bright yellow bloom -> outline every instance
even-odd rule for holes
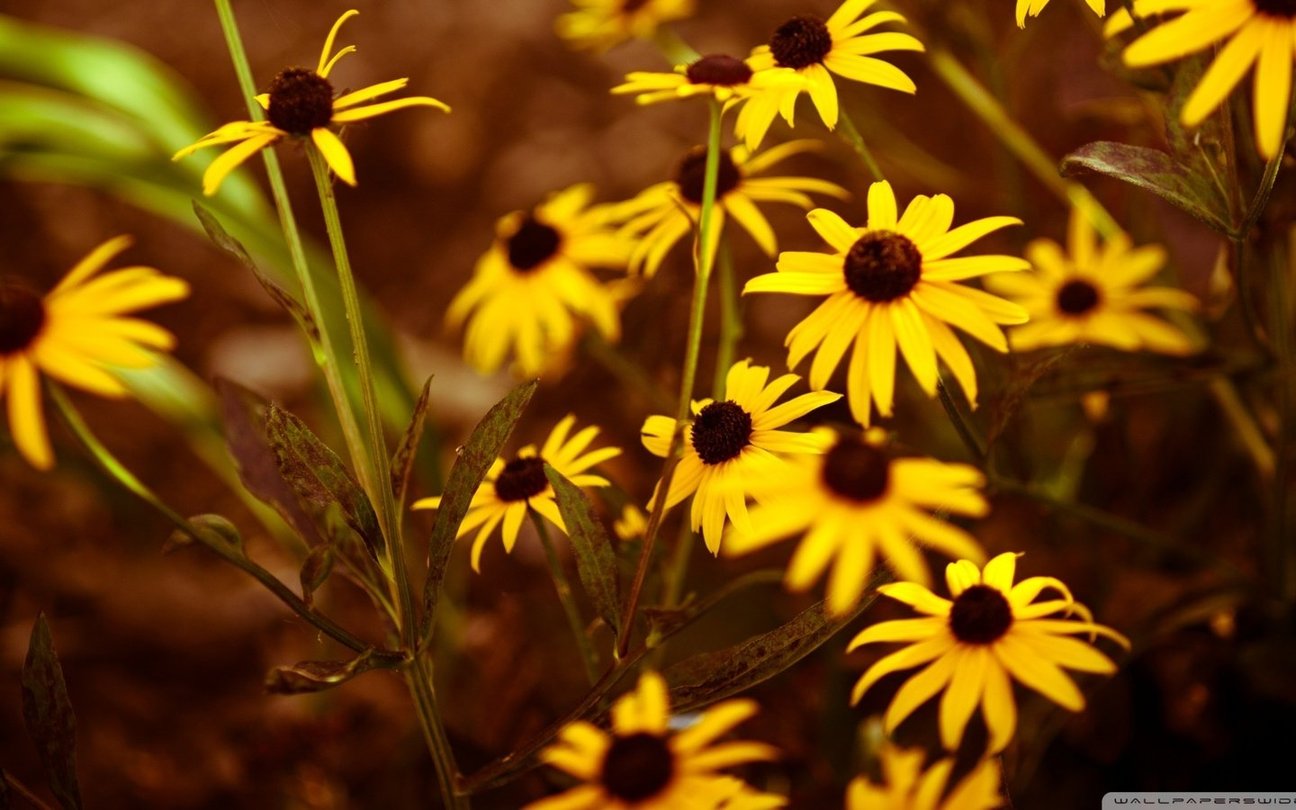
[[[650,39],[661,24],[690,17],[695,11],[695,0],[572,0],[575,10],[560,16],[556,23],[557,33],[573,47],[586,50],[603,51],[630,39]]]
[[[623,541],[629,541],[643,537],[647,528],[647,517],[638,506],[628,503],[623,508],[621,517],[614,521],[613,530],[617,537]]]
[[[909,34],[897,32],[867,33],[881,24],[906,21],[903,16],[893,11],[881,11],[862,16],[878,0],[846,0],[826,21],[811,15],[793,17],[775,30],[769,43],[753,50],[750,64],[759,71],[775,68],[791,69],[806,79],[805,88],[828,129],[835,128],[839,115],[838,93],[832,75],[913,94],[917,87],[901,69],[873,55],[893,51],[924,51],[922,43]],[[783,99],[782,111],[789,124],[793,123],[796,94]]]
[[[1027,17],[1037,17],[1051,0],[1017,0],[1016,13],[1017,23],[1020,28],[1025,27]],[[1086,4],[1100,17],[1105,16],[1105,0],[1085,0]]]
[[[1087,216],[1074,209],[1070,220],[1069,255],[1052,240],[1037,240],[1028,247],[1027,256],[1038,272],[991,276],[986,286],[1026,307],[1031,323],[1012,329],[1009,336],[1013,348],[1024,351],[1043,347],[1083,343],[1099,344],[1126,351],[1144,350],[1180,355],[1194,352],[1194,343],[1179,328],[1142,310],[1157,307],[1193,311],[1200,305],[1193,295],[1174,288],[1141,286],[1165,264],[1167,254],[1159,245],[1134,248],[1128,236],[1121,234],[1101,245]]]
[[[356,51],[355,46],[347,46],[333,53],[333,46],[340,27],[359,11],[349,10],[336,20],[327,38],[315,69],[296,67],[283,70],[272,81],[268,93],[257,95],[256,100],[266,112],[267,121],[236,121],[223,126],[176,153],[172,160],[177,160],[208,146],[235,144],[210,164],[203,176],[203,194],[214,195],[226,176],[254,154],[286,137],[310,138],[338,178],[350,185],[356,184],[353,162],[344,144],[330,128],[364,120],[396,110],[416,106],[430,106],[449,112],[451,108],[434,98],[418,96],[376,103],[365,103],[404,88],[408,83],[407,77],[379,83],[336,97],[334,88],[328,79],[331,70],[343,56]]]
[[[983,760],[942,799],[946,786],[955,763],[953,758],[943,759],[924,771],[922,766],[926,755],[921,749],[901,749],[889,744],[881,750],[882,784],[873,783],[862,776],[852,781],[847,792],[846,810],[989,810],[1003,806],[1000,790],[1000,771],[998,763],[992,759]]]
[[[677,733],[669,731],[670,708],[666,682],[654,672],[643,673],[636,690],[620,697],[612,707],[610,733],[584,721],[571,722],[559,732],[558,742],[541,752],[543,761],[577,778],[582,784],[564,793],[529,804],[524,810],[755,810],[782,807],[787,803],[780,797],[754,791],[738,779],[718,773],[725,768],[777,758],[777,749],[762,743],[739,741],[713,743],[759,711],[756,702],[744,699],[725,701],[710,708],[692,725]]]
[[[982,570],[966,559],[946,566],[946,580],[953,601],[943,599],[919,584],[903,582],[880,586],[878,592],[916,608],[925,617],[877,623],[856,636],[847,651],[875,642],[911,642],[908,646],[877,661],[857,682],[851,700],[855,704],[872,685],[893,672],[927,665],[902,686],[885,712],[884,727],[888,735],[917,708],[943,690],[938,722],[942,744],[951,751],[957,748],[973,711],[980,705],[989,732],[991,753],[1003,750],[1014,735],[1018,716],[1011,686],[1012,678],[1069,710],[1082,711],[1085,698],[1061,667],[1099,674],[1112,674],[1117,665],[1089,644],[1069,637],[1078,634],[1103,635],[1128,648],[1128,640],[1116,631],[1094,623],[1088,610],[1075,601],[1063,582],[1050,577],[1030,577],[1014,585],[1017,553],[996,555]],[[1049,588],[1063,597],[1036,601]],[[1055,618],[1058,613],[1081,615],[1082,620]]]
[[[782,455],[824,452],[829,441],[821,434],[777,430],[790,422],[840,398],[840,394],[821,392],[800,395],[776,407],[775,402],[801,378],[790,373],[768,382],[770,369],[744,360],[734,364],[727,374],[724,401],[706,399],[692,403],[694,418],[688,426],[683,451],[666,496],[666,508],[671,508],[694,494],[690,518],[694,530],[701,528],[706,547],[714,554],[719,552],[726,518],[747,534],[753,533],[746,503],[747,494],[765,477],[780,478],[788,473]],[[641,430],[643,445],[656,456],[665,457],[677,427],[676,419],[662,415],[648,416]],[[660,483],[653,499],[660,496]]]
[[[897,347],[927,396],[935,396],[938,378],[937,357],[946,363],[974,406],[977,394],[976,375],[970,357],[949,326],[956,327],[998,351],[1008,350],[1000,325],[1024,323],[1028,318],[1023,308],[957,282],[991,273],[1030,269],[1025,259],[1000,255],[950,258],[955,253],[988,234],[1021,221],[1007,216],[976,220],[953,229],[954,203],[947,195],[916,196],[898,218],[896,199],[888,182],[878,182],[869,187],[867,226],[855,229],[830,210],[816,209],[807,218],[835,253],[782,252],[776,272],[755,277],[746,284],[743,294],[771,292],[829,297],[787,334],[790,369],[818,348],[808,377],[811,389],[822,390],[849,347],[854,346],[848,369],[847,390],[853,417],[867,427],[874,402],[881,416],[892,415]]]
[[[31,465],[42,470],[51,468],[54,460],[42,412],[41,372],[58,381],[105,397],[122,398],[129,393],[114,373],[114,369],[141,369],[155,365],[160,351],[171,350],[176,340],[171,333],[154,324],[128,315],[139,310],[182,299],[188,294],[189,284],[183,280],[163,275],[151,267],[133,266],[98,274],[108,263],[131,244],[131,238],[122,235],[100,245],[73,267],[54,289],[43,297],[16,279],[0,276],[0,396],[7,396],[9,424],[15,446]]]
[[[1123,53],[1126,65],[1137,68],[1162,64],[1203,50],[1227,40],[1183,106],[1180,115],[1183,126],[1196,127],[1212,113],[1255,65],[1253,97],[1254,129],[1260,154],[1268,160],[1277,155],[1284,141],[1288,124],[1294,58],[1296,54],[1296,4],[1291,0],[1134,0],[1134,12],[1141,17],[1183,11],[1183,15],[1162,23],[1132,42]],[[1131,28],[1131,17],[1126,9],[1114,14],[1106,29],[1109,35]]]
[[[601,284],[589,270],[594,267],[624,269],[629,261],[632,243],[612,230],[609,206],[589,206],[594,187],[584,183],[554,194],[531,212],[513,212],[498,221],[494,243],[478,262],[472,280],[453,298],[447,313],[447,324],[456,329],[468,320],[465,338],[465,358],[482,374],[498,370],[511,350],[520,374],[533,377],[562,361],[578,334],[578,320],[587,318],[608,341],[620,339],[619,292],[609,285]]]
[[[498,457],[492,464],[483,482],[472,498],[469,510],[458,530],[457,537],[461,537],[474,529],[478,530],[471,549],[471,563],[474,570],[480,572],[480,558],[486,541],[496,527],[502,525],[504,548],[510,554],[529,510],[534,510],[566,533],[566,526],[543,468],[546,463],[578,487],[602,487],[611,485],[606,478],[586,472],[595,466],[619,455],[622,451],[614,446],[587,451],[599,432],[598,427],[590,426],[569,437],[576,418],[569,414],[556,425],[538,452],[533,444],[524,446],[510,462]],[[435,509],[440,507],[441,496],[419,499],[411,506],[415,509]]]
[[[819,148],[818,141],[801,140],[786,143],[753,156],[741,145],[720,154],[716,193],[708,251],[714,260],[726,219],[733,218],[771,258],[777,251],[776,237],[772,227],[757,206],[756,202],[787,202],[808,210],[813,204],[807,193],[817,193],[842,198],[850,196],[847,191],[836,184],[810,177],[761,177],[757,176],[793,155]],[[656,273],[670,249],[692,231],[700,215],[705,175],[706,149],[699,147],[689,152],[679,164],[674,179],[651,186],[634,198],[616,207],[616,216],[628,219],[621,232],[636,243],[630,262],[631,270],[651,277]]]
[[[735,556],[758,550],[792,535],[804,535],[786,573],[786,587],[795,591],[806,591],[835,559],[827,590],[827,608],[831,614],[845,614],[858,603],[876,555],[880,553],[901,578],[929,585],[930,575],[919,548],[926,547],[952,557],[984,561],[984,552],[968,532],[927,514],[932,511],[978,517],[988,513],[988,504],[978,489],[984,485],[984,476],[974,467],[922,458],[893,458],[874,437],[836,436],[825,430],[827,453],[794,459],[787,474],[760,483],[753,493],[758,503],[750,509],[751,532],[745,533],[734,527],[727,532],[723,547],[726,555]]]

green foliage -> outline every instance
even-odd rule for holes
[[[594,514],[589,500],[582,491],[551,466],[546,463],[544,471],[554,491],[577,563],[577,570],[583,586],[600,616],[616,636],[620,636],[617,561],[603,525]]]
[[[403,508],[408,494],[409,484],[417,451],[423,435],[429,403],[430,387],[433,380],[430,376],[425,382],[418,398],[415,403],[410,421],[391,461],[392,491],[397,508]]]
[[[289,666],[276,667],[266,676],[265,687],[272,694],[300,694],[324,691],[341,685],[363,673],[382,666],[382,661],[376,658],[373,650],[369,650],[348,661],[305,661]]]
[[[76,720],[67,691],[63,673],[44,612],[38,615],[32,631],[21,677],[23,714],[28,731],[35,744],[48,776],[51,789],[64,810],[78,810],[83,806],[76,771]]]

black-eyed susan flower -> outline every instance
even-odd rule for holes
[[[848,612],[859,600],[876,557],[884,557],[900,578],[929,585],[930,576],[919,549],[926,546],[950,557],[984,561],[984,555],[975,539],[964,530],[929,515],[933,511],[976,517],[986,515],[989,506],[979,490],[984,484],[984,475],[969,465],[944,463],[928,458],[895,458],[874,434],[862,438],[825,431],[826,453],[791,460],[787,474],[754,484],[757,503],[750,509],[750,533],[731,527],[722,546],[726,555],[737,556],[755,551],[783,538],[801,534],[802,540],[786,572],[785,585],[794,592],[808,589],[832,563],[826,598],[828,612],[839,615]]]
[[[310,138],[338,178],[350,185],[356,184],[353,162],[344,144],[331,128],[361,121],[406,107],[427,106],[450,112],[448,105],[431,97],[417,96],[373,103],[375,99],[403,89],[409,82],[403,78],[375,84],[337,97],[328,76],[342,57],[357,50],[354,46],[347,46],[334,53],[333,48],[340,26],[359,12],[350,9],[335,22],[327,38],[315,69],[296,67],[283,70],[271,82],[268,93],[257,95],[256,100],[266,112],[267,121],[232,121],[176,153],[173,159],[180,159],[202,148],[219,145],[233,145],[211,163],[203,176],[203,193],[209,196],[215,194],[226,176],[254,154],[286,137]]]
[[[574,48],[603,51],[630,39],[650,39],[661,24],[687,18],[694,13],[695,0],[573,0],[574,10],[560,16],[556,22],[557,33]]]
[[[1175,326],[1144,311],[1155,307],[1195,312],[1199,303],[1193,295],[1175,288],[1142,286],[1165,265],[1166,253],[1160,246],[1133,247],[1130,238],[1123,233],[1101,244],[1088,218],[1079,210],[1072,211],[1068,253],[1052,240],[1036,240],[1027,247],[1027,256],[1037,271],[1033,273],[1008,274],[986,278],[987,287],[1021,304],[1030,313],[1030,323],[1011,329],[1009,336],[1013,348],[1024,351],[1043,347],[1085,343],[1099,344],[1126,351],[1144,350],[1179,355],[1191,353],[1195,348],[1191,339]]]
[[[647,517],[637,505],[629,503],[624,506],[621,516],[613,524],[613,530],[617,537],[625,542],[644,537],[647,527]]]
[[[746,699],[730,700],[713,706],[688,727],[673,734],[670,728],[670,708],[666,682],[654,672],[643,673],[635,690],[620,697],[611,709],[611,728],[607,732],[585,721],[571,722],[560,731],[557,742],[541,753],[542,761],[575,777],[581,784],[561,794],[527,805],[526,810],[681,810],[752,810],[782,806],[786,802],[778,797],[754,791],[739,780],[719,772],[743,764],[774,759],[778,751],[763,743],[744,741],[715,742],[758,711],[757,703]]]
[[[852,781],[847,790],[846,810],[989,810],[1003,806],[1000,790],[1000,771],[998,763],[992,759],[983,760],[960,781],[947,791],[948,782],[955,763],[953,758],[945,758],[926,769],[922,768],[927,754],[922,749],[902,749],[888,744],[881,749],[880,758],[882,782],[875,783],[862,776]]]
[[[1000,325],[1024,323],[1028,315],[1020,306],[959,283],[984,274],[1029,269],[1025,259],[1000,255],[951,257],[986,234],[1021,221],[1012,217],[993,217],[976,220],[952,229],[954,203],[947,195],[916,196],[898,218],[896,199],[888,182],[878,182],[869,187],[867,226],[855,229],[830,210],[817,209],[808,213],[809,222],[835,252],[783,252],[775,273],[758,276],[747,283],[743,294],[772,292],[829,297],[788,333],[789,368],[817,349],[809,377],[810,388],[821,390],[848,349],[855,346],[848,367],[847,388],[852,414],[862,424],[869,425],[873,403],[882,416],[892,415],[897,348],[928,397],[935,395],[938,378],[937,358],[944,360],[974,405],[977,391],[975,370],[968,354],[949,326],[954,326],[1002,353],[1008,347]]]
[[[41,373],[62,383],[106,397],[123,398],[128,392],[113,369],[142,369],[156,364],[159,352],[171,349],[176,341],[171,333],[153,323],[129,316],[132,312],[185,298],[190,286],[183,280],[163,275],[151,267],[132,266],[100,274],[101,269],[132,243],[129,237],[121,236],[101,244],[75,265],[50,293],[42,296],[16,278],[0,276],[0,396],[7,398],[8,419],[14,444],[27,461],[38,469],[50,469],[54,460],[42,411]]]
[[[1024,28],[1028,17],[1037,17],[1051,0],[1017,0],[1016,11],[1017,26]],[[1084,0],[1091,10],[1101,18],[1106,14],[1106,0]]]
[[[720,153],[709,251],[713,259],[727,218],[736,221],[768,255],[773,256],[778,249],[775,232],[756,203],[787,202],[809,210],[813,204],[808,194],[815,193],[843,198],[849,193],[836,184],[815,178],[792,176],[758,176],[795,154],[818,148],[818,142],[803,140],[786,143],[754,155],[741,145]],[[651,186],[631,200],[616,206],[617,216],[628,219],[620,231],[635,243],[630,262],[630,269],[650,277],[655,274],[670,249],[692,230],[700,215],[705,177],[706,149],[699,147],[689,151],[677,166],[674,179]]]
[[[1204,122],[1255,65],[1253,84],[1253,110],[1255,134],[1260,155],[1270,160],[1279,152],[1285,137],[1289,118],[1293,65],[1296,54],[1296,3],[1291,0],[1134,0],[1133,10],[1139,17],[1185,12],[1168,21],[1163,21],[1131,43],[1124,51],[1124,64],[1134,68],[1154,66],[1185,57],[1227,40],[1180,111],[1182,125],[1191,128]],[[1112,35],[1131,27],[1131,16],[1124,8],[1111,18],[1107,30]]]
[[[519,373],[533,377],[562,360],[578,333],[579,322],[587,319],[607,340],[616,341],[620,336],[619,291],[597,280],[590,268],[624,269],[629,261],[631,242],[611,228],[609,206],[590,206],[594,187],[582,183],[554,194],[531,212],[514,212],[499,220],[493,245],[480,259],[470,282],[453,298],[447,313],[447,324],[455,329],[466,321],[465,356],[469,364],[484,374],[497,371],[511,352]]]
[[[847,650],[878,642],[906,642],[910,645],[881,659],[866,671],[855,686],[851,702],[857,702],[868,689],[889,673],[926,665],[900,688],[884,715],[884,728],[889,734],[919,706],[943,691],[939,713],[940,737],[946,749],[957,749],[973,711],[980,705],[989,733],[990,752],[1000,752],[1015,735],[1017,712],[1010,681],[1015,680],[1071,711],[1083,710],[1084,696],[1062,668],[1101,674],[1115,673],[1116,664],[1090,644],[1070,637],[1076,635],[1103,635],[1128,648],[1126,637],[1107,627],[1094,623],[1088,610],[1075,601],[1063,582],[1050,577],[1030,577],[1014,585],[1017,554],[1007,553],[992,558],[982,570],[966,559],[946,566],[946,579],[952,602],[915,583],[903,582],[880,586],[878,592],[916,608],[924,617],[877,623],[855,636]],[[1055,590],[1060,597],[1036,601],[1047,590]],[[1059,618],[1057,614],[1078,614],[1082,619]]]
[[[619,455],[622,451],[615,446],[589,450],[599,431],[595,426],[587,427],[570,436],[576,418],[569,414],[555,426],[539,451],[532,444],[521,448],[511,460],[495,459],[470,503],[470,508],[459,528],[457,537],[477,529],[471,551],[471,563],[474,571],[480,571],[480,558],[486,541],[494,530],[501,525],[505,550],[511,553],[529,509],[533,510],[566,533],[566,527],[544,469],[546,462],[579,488],[609,486],[607,479],[587,471],[595,466]],[[419,499],[411,506],[415,509],[439,509],[441,496]]]
[[[763,477],[781,478],[788,473],[781,456],[823,452],[830,440],[821,433],[805,433],[778,429],[818,408],[841,398],[839,394],[824,392],[807,393],[775,406],[776,401],[801,378],[789,373],[769,382],[769,367],[753,366],[745,359],[733,365],[726,376],[725,400],[706,399],[692,403],[693,418],[687,428],[683,452],[665,497],[667,510],[693,495],[690,517],[693,530],[701,529],[707,548],[714,554],[719,552],[726,518],[746,534],[753,533],[745,500]],[[665,458],[678,425],[674,418],[662,415],[649,416],[640,431],[644,446],[655,455]]]
[[[900,69],[874,54],[898,51],[924,51],[923,44],[910,34],[899,32],[868,33],[880,25],[906,21],[903,16],[893,11],[880,11],[863,16],[877,0],[847,0],[826,20],[810,15],[795,16],[777,28],[768,43],[755,49],[749,61],[758,72],[778,67],[792,70],[805,79],[804,91],[809,94],[825,125],[831,129],[835,127],[839,116],[838,93],[832,75],[909,93],[916,92],[916,84]],[[784,100],[783,112],[789,123],[793,122],[792,111],[796,96]]]

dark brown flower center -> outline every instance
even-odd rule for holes
[[[833,45],[832,37],[824,21],[815,16],[796,16],[786,22],[775,31],[769,43],[770,50],[779,66],[794,69],[799,69],[815,64],[821,63],[831,50]]]
[[[707,152],[705,147],[694,147],[681,161],[676,171],[675,181],[684,199],[699,206],[703,201]],[[727,152],[722,150],[719,154],[716,194],[717,201],[738,186],[742,179],[741,172]]]
[[[970,644],[989,644],[1002,637],[1009,629],[1013,622],[1012,610],[1007,600],[1000,591],[985,585],[971,585],[955,599],[949,617],[949,625],[952,632],[959,641]]]
[[[700,411],[694,421],[691,431],[691,443],[698,455],[705,464],[714,465],[735,458],[749,443],[753,427],[751,415],[735,402],[727,400],[708,404]]]
[[[674,757],[665,739],[656,735],[642,732],[626,736],[614,736],[603,760],[599,781],[605,791],[613,797],[625,802],[640,802],[660,794],[670,783],[675,772]]]
[[[561,242],[561,235],[556,229],[537,220],[529,214],[514,234],[508,239],[507,252],[510,265],[517,270],[525,272],[534,269],[549,259],[557,252]]]
[[[15,354],[29,348],[40,333],[46,322],[46,312],[42,298],[26,286],[15,281],[0,279],[0,356]]]
[[[753,76],[753,70],[742,60],[724,54],[711,54],[700,58],[689,66],[685,74],[690,83],[729,86],[746,84]]]
[[[544,471],[544,460],[537,456],[515,458],[504,466],[495,482],[496,493],[500,500],[507,502],[525,501],[542,493],[549,484]]]
[[[632,14],[649,4],[650,0],[623,0],[622,5],[622,13],[628,15]]]
[[[1290,20],[1296,20],[1296,0],[1253,0],[1256,10],[1260,13],[1268,16]]]
[[[279,129],[294,135],[302,136],[309,135],[313,129],[327,126],[332,118],[334,90],[330,82],[312,70],[304,68],[288,68],[279,73],[272,82],[269,89],[270,100],[267,115],[271,123]]]
[[[1081,280],[1070,280],[1057,290],[1057,307],[1063,312],[1070,315],[1082,315],[1097,307],[1100,298],[1098,291],[1091,283]]]
[[[872,502],[882,497],[886,492],[890,479],[890,459],[886,453],[854,437],[844,437],[826,453],[822,470],[822,480],[827,488],[841,497],[860,503]]]
[[[871,231],[857,240],[846,255],[844,263],[845,280],[849,289],[862,298],[875,303],[885,303],[907,295],[921,278],[923,257],[916,245],[906,236],[889,231]]]

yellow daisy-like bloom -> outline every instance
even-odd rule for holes
[[[701,529],[706,546],[714,555],[719,551],[727,516],[743,533],[754,534],[746,503],[747,496],[765,476],[780,479],[788,473],[782,454],[823,453],[830,440],[822,434],[777,430],[790,422],[840,398],[839,394],[827,392],[807,393],[775,406],[775,402],[801,378],[789,373],[769,382],[769,367],[750,365],[747,359],[734,364],[727,374],[724,401],[707,399],[692,402],[693,419],[689,425],[681,459],[672,478],[665,506],[669,509],[695,493],[690,518],[693,530]],[[674,418],[656,414],[647,418],[640,432],[644,446],[655,455],[665,457],[678,424]],[[660,482],[654,500],[660,495]]]
[[[404,88],[409,83],[407,78],[378,83],[338,97],[328,78],[331,71],[342,57],[357,50],[354,46],[347,46],[333,53],[333,46],[340,27],[359,11],[349,9],[336,21],[327,37],[316,69],[297,67],[283,70],[272,81],[268,93],[256,96],[256,100],[266,111],[267,121],[236,121],[223,126],[176,153],[172,160],[178,160],[208,146],[235,144],[210,164],[203,176],[203,194],[214,195],[226,176],[254,154],[286,137],[311,138],[337,177],[350,185],[356,185],[353,161],[346,147],[330,127],[354,123],[406,107],[427,106],[450,112],[448,105],[431,97],[417,96],[376,103],[365,103]]]
[[[1099,344],[1126,351],[1145,350],[1178,355],[1194,352],[1194,343],[1179,328],[1142,310],[1157,307],[1193,311],[1200,306],[1195,296],[1174,288],[1141,286],[1165,264],[1167,254],[1160,246],[1135,247],[1124,233],[1102,244],[1086,216],[1074,209],[1070,219],[1069,256],[1052,240],[1037,240],[1028,245],[1027,256],[1038,272],[988,277],[986,286],[1026,307],[1032,321],[1009,332],[1010,342],[1017,351],[1080,343]]]
[[[805,88],[826,126],[833,129],[839,117],[838,92],[831,74],[908,93],[916,92],[916,85],[901,69],[873,55],[893,51],[924,51],[924,45],[911,35],[899,32],[868,33],[879,25],[905,21],[904,16],[892,11],[881,11],[862,16],[878,0],[846,0],[826,21],[811,15],[793,17],[775,30],[769,43],[755,49],[749,61],[759,72],[777,67],[793,70],[806,80]],[[793,121],[793,109],[797,94],[782,98],[782,111],[790,125]]]
[[[988,512],[988,504],[978,489],[984,485],[984,476],[974,467],[922,458],[893,458],[874,437],[837,436],[823,429],[829,448],[825,454],[797,458],[786,475],[759,483],[753,493],[758,503],[750,509],[750,533],[730,528],[723,545],[727,556],[748,554],[792,535],[805,535],[788,567],[785,583],[793,591],[807,590],[836,558],[827,588],[827,608],[831,614],[843,615],[857,604],[877,554],[881,554],[901,578],[927,584],[931,579],[918,547],[929,547],[951,557],[984,561],[984,553],[971,535],[957,527],[930,516],[931,510],[981,518]]]
[[[589,270],[593,267],[625,269],[631,253],[631,242],[611,229],[611,206],[590,206],[594,187],[582,183],[554,194],[531,212],[513,212],[498,221],[494,243],[479,261],[472,279],[453,299],[447,313],[447,324],[456,329],[468,320],[465,338],[465,358],[482,374],[498,370],[511,350],[520,374],[534,377],[562,359],[577,335],[578,318],[586,318],[609,341],[620,339],[619,291],[599,282]]]
[[[758,711],[756,702],[744,699],[726,701],[710,708],[691,726],[673,735],[669,729],[670,709],[666,682],[654,672],[643,673],[636,690],[620,697],[612,707],[610,733],[582,720],[564,726],[556,743],[540,753],[543,761],[577,778],[582,784],[564,793],[529,804],[525,810],[753,810],[785,806],[785,799],[753,790],[738,779],[717,772],[730,767],[777,758],[777,749],[762,743],[739,741],[715,742]]]
[[[1022,307],[957,282],[990,273],[1030,269],[1025,259],[999,255],[950,258],[955,253],[995,230],[1022,223],[1014,217],[988,217],[951,229],[955,203],[946,195],[915,197],[900,217],[890,184],[881,181],[869,187],[867,227],[853,228],[834,212],[818,208],[807,215],[810,223],[835,253],[783,252],[778,259],[778,272],[755,277],[746,284],[743,294],[773,292],[830,297],[788,333],[789,367],[794,368],[817,347],[809,378],[811,389],[822,390],[849,347],[855,345],[848,368],[847,389],[853,417],[867,427],[874,402],[881,416],[892,415],[897,347],[927,396],[935,396],[938,379],[937,357],[946,362],[974,406],[977,392],[975,370],[968,354],[950,328],[951,324],[998,351],[1007,352],[1007,342],[999,325],[1024,323],[1028,316]]]
[[[614,533],[621,541],[630,541],[644,536],[647,528],[647,517],[639,507],[633,504],[626,504],[622,511],[621,517],[614,521],[613,526]]]
[[[861,776],[852,781],[847,791],[846,810],[991,810],[1002,806],[999,765],[992,759],[983,760],[942,798],[955,763],[953,758],[946,758],[924,771],[925,752],[920,749],[902,749],[889,744],[883,747],[880,756],[883,781],[878,785]]]
[[[1062,581],[1049,577],[1031,577],[1013,585],[1018,554],[1004,553],[990,560],[982,570],[966,559],[946,566],[946,580],[953,601],[941,598],[917,583],[902,582],[879,586],[879,592],[913,607],[925,617],[877,623],[854,637],[847,651],[875,642],[910,642],[910,646],[884,657],[867,670],[854,687],[852,702],[857,702],[869,688],[891,672],[927,665],[900,688],[883,717],[888,735],[919,706],[943,690],[938,718],[942,743],[949,750],[957,748],[973,711],[980,705],[989,733],[990,752],[1002,751],[1016,733],[1017,711],[1011,685],[1013,678],[1070,711],[1082,711],[1085,698],[1062,668],[1102,674],[1114,673],[1117,665],[1091,645],[1069,636],[1083,634],[1105,636],[1128,648],[1128,639],[1110,628],[1094,623],[1088,610],[1075,601]],[[1063,597],[1036,601],[1049,588]],[[1081,620],[1057,618],[1058,613],[1081,615]]]
[[[538,452],[533,444],[523,447],[508,463],[501,457],[494,461],[471,501],[469,510],[458,530],[458,538],[477,528],[471,551],[471,563],[474,571],[480,572],[480,558],[486,541],[496,527],[502,525],[505,551],[511,553],[529,509],[533,509],[566,533],[566,526],[543,468],[546,462],[578,487],[603,487],[611,485],[607,478],[586,472],[595,466],[619,455],[622,451],[614,446],[587,451],[599,432],[596,426],[587,427],[569,437],[576,418],[569,414],[556,425]],[[435,509],[440,507],[441,496],[419,499],[411,506],[415,509]]]
[[[721,153],[708,252],[714,258],[726,219],[733,218],[771,258],[777,251],[776,234],[757,206],[757,202],[786,202],[808,209],[814,204],[807,193],[823,194],[845,199],[848,191],[833,183],[810,177],[754,177],[796,154],[820,148],[819,142],[802,140],[786,143],[753,156],[742,145]],[[631,270],[651,277],[656,273],[669,250],[692,230],[700,215],[705,177],[706,148],[700,147],[690,151],[678,165],[674,179],[649,187],[633,199],[617,206],[618,215],[628,220],[620,231],[636,242],[630,263]]]
[[[1134,0],[1134,12],[1141,17],[1181,11],[1185,13],[1146,32],[1124,50],[1124,62],[1132,68],[1155,66],[1201,51],[1221,41],[1227,41],[1184,104],[1180,113],[1183,126],[1196,127],[1211,114],[1255,65],[1253,92],[1254,129],[1260,154],[1270,160],[1280,151],[1287,130],[1294,58],[1296,54],[1296,0]],[[1107,28],[1109,36],[1131,27],[1130,13],[1123,10],[1113,16]]]
[[[1024,28],[1028,17],[1037,17],[1051,0],[1017,0],[1016,11],[1016,17],[1019,28]],[[1101,17],[1105,16],[1105,0],[1084,0],[1094,13]]]
[[[15,278],[0,276],[0,396],[7,396],[9,424],[15,446],[31,465],[41,470],[52,468],[54,459],[43,416],[40,373],[46,374],[58,381],[108,398],[127,397],[128,391],[113,373],[114,368],[144,369],[157,363],[157,352],[170,350],[176,344],[173,334],[154,324],[128,315],[139,310],[182,299],[189,293],[188,283],[148,267],[132,266],[100,274],[103,267],[132,243],[130,237],[122,236],[104,242],[74,266],[52,291],[43,297]]]
[[[572,0],[577,9],[560,16],[556,23],[557,33],[573,47],[602,52],[630,39],[650,39],[661,24],[690,17],[695,11],[695,0]]]
[[[723,103],[725,111],[741,105],[735,125],[735,133],[743,139],[749,150],[756,150],[781,107],[794,102],[797,94],[807,83],[793,70],[782,68],[756,69],[755,59],[742,60],[725,54],[709,54],[687,65],[677,65],[674,72],[633,72],[626,75],[626,82],[613,88],[613,94],[637,94],[637,103],[644,104],[702,96],[710,96]]]

